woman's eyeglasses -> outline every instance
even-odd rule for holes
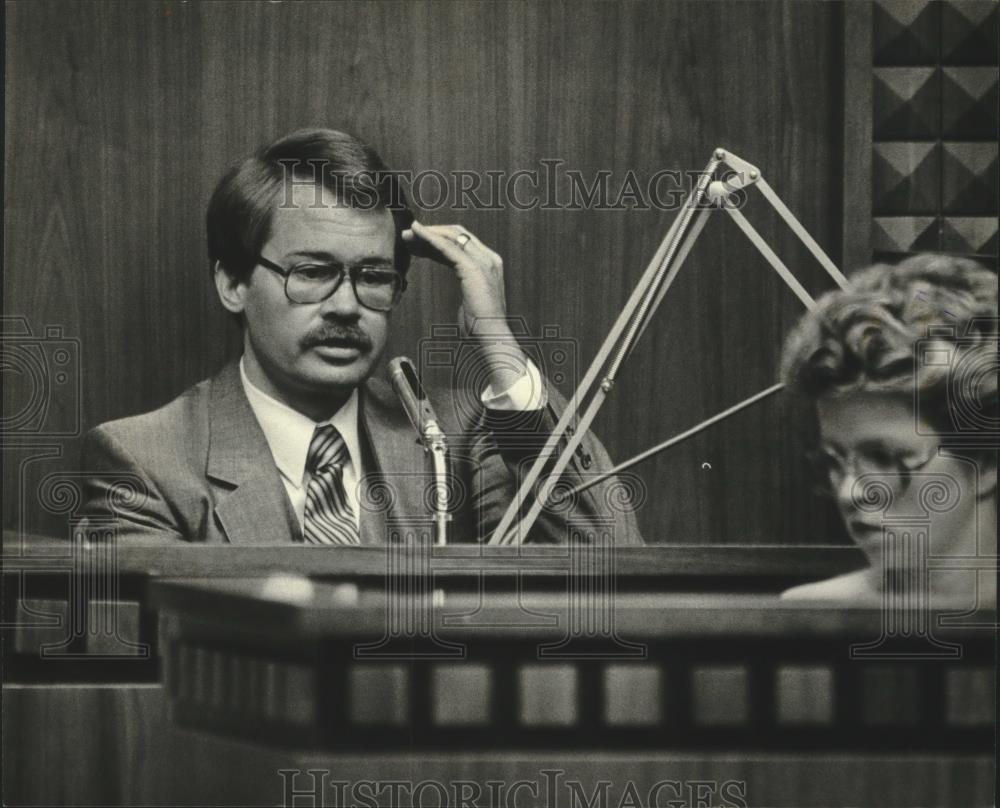
[[[828,446],[822,446],[806,454],[814,474],[819,493],[831,495],[839,489],[848,473],[856,477],[867,475],[883,477],[896,495],[902,494],[909,486],[912,474],[927,465],[937,453],[937,445],[918,455],[914,455],[912,451],[900,451],[881,444],[872,444],[844,454]]]

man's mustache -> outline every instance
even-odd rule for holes
[[[303,348],[307,349],[329,343],[335,343],[342,346],[353,347],[363,351],[370,350],[372,346],[372,342],[369,336],[356,326],[352,325],[330,323],[313,330],[303,337],[300,343]]]

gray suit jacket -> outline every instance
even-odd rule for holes
[[[113,525],[121,541],[131,543],[161,544],[176,541],[268,545],[301,541],[301,531],[263,432],[243,391],[237,362],[230,363],[214,378],[200,382],[157,411],[102,424],[84,439],[82,466],[86,472],[83,511],[92,525]],[[393,531],[428,525],[427,492],[433,481],[426,457],[406,416],[387,383],[370,379],[360,391],[359,424],[365,473],[361,486],[361,543],[384,544]],[[445,408],[437,410],[452,441],[455,511],[451,529],[452,541],[474,541],[491,533],[516,491],[516,475],[532,457],[532,447],[540,442],[537,421],[527,430],[507,413],[498,420],[485,413],[472,425],[449,423]],[[570,529],[623,544],[642,544],[632,511],[607,504],[618,502],[605,483],[585,492],[568,508],[544,515],[530,537],[533,542],[566,542]],[[595,437],[588,436],[567,472],[569,480],[580,479],[581,465],[589,466],[589,475],[611,467],[610,458]],[[556,412],[550,405],[541,422],[550,429]],[[563,404],[557,392],[550,388],[550,403]]]

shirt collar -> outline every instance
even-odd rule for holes
[[[356,388],[345,404],[330,418],[318,423],[267,394],[251,382],[245,372],[244,361],[241,357],[239,365],[242,384],[250,404],[264,433],[279,471],[295,487],[301,487],[305,481],[305,466],[309,448],[316,426],[331,423],[343,437],[354,470],[360,470],[360,447],[358,429],[358,393]]]

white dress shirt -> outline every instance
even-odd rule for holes
[[[359,527],[358,482],[364,475],[358,424],[358,394],[356,389],[345,404],[328,420],[317,422],[272,397],[253,384],[246,375],[243,358],[239,365],[243,387],[251,407],[264,433],[294,511],[301,526],[303,519],[307,489],[311,476],[305,466],[308,452],[316,427],[331,423],[344,439],[349,458],[343,469],[343,482],[348,502]],[[497,394],[489,386],[480,398],[485,407],[496,410],[534,410],[544,407],[547,399],[540,373],[529,359],[526,373],[507,390]]]

